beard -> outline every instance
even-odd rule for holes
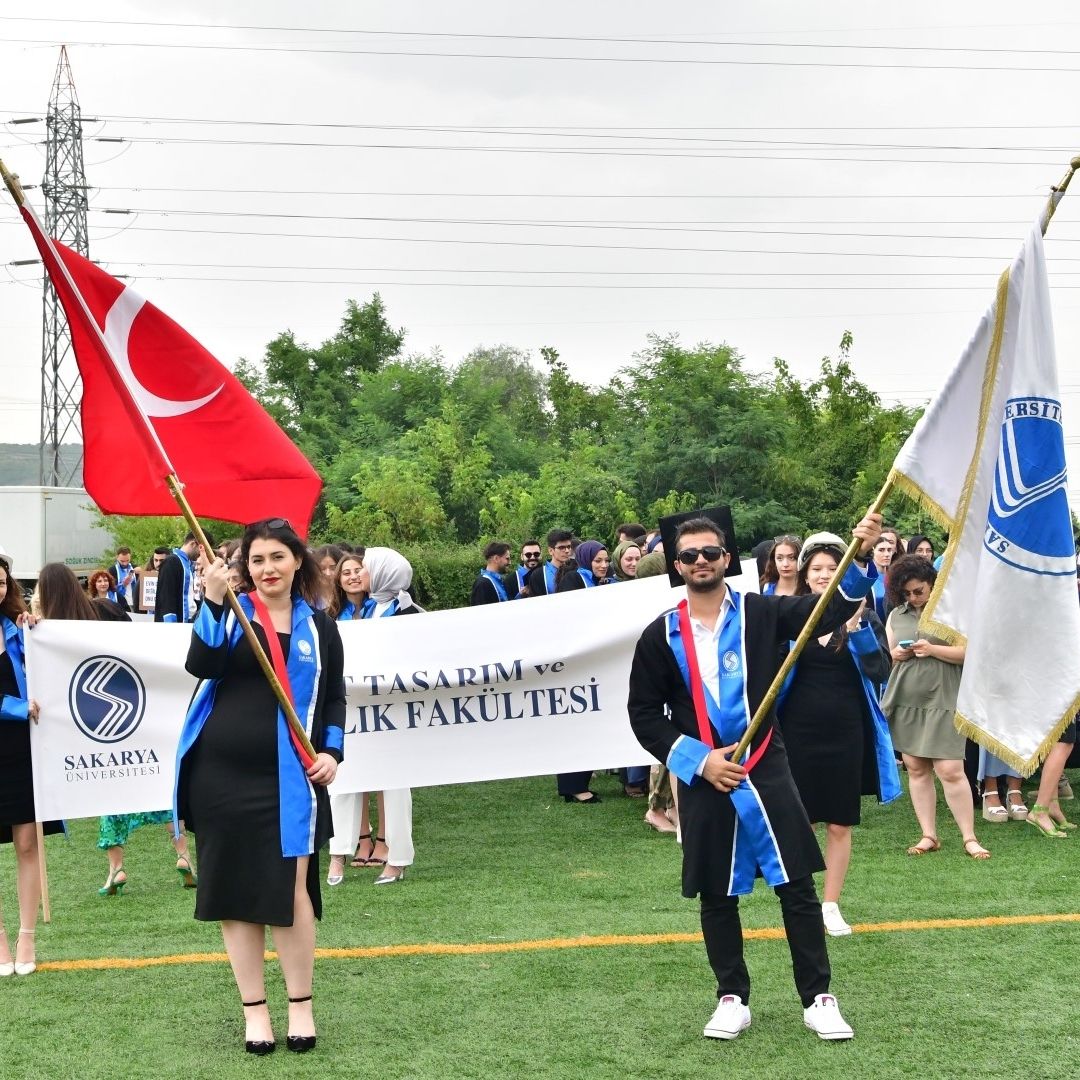
[[[704,594],[710,593],[724,587],[725,581],[724,575],[721,574],[712,579],[699,581],[692,578],[684,579],[685,584],[689,592]]]

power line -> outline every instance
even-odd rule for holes
[[[723,58],[586,56],[541,54],[527,54],[340,48],[297,46],[190,43],[173,42],[79,41],[67,40],[66,45],[93,48],[123,48],[280,54],[339,55],[400,58],[452,59],[618,64],[644,64],[690,66],[771,67],[821,69],[832,69],[997,72],[1044,74],[1052,73],[1075,74],[1076,68],[995,64],[978,65],[803,61]],[[56,43],[50,39],[30,39],[8,38],[8,44],[48,46]],[[767,48],[785,46],[763,45]]]
[[[98,142],[167,145],[194,145],[299,149],[376,150],[396,150],[512,154],[532,154],[556,156],[604,156],[608,157],[700,160],[724,160],[801,161],[849,163],[922,164],[947,165],[1036,166],[1049,168],[1060,165],[1061,161],[1011,161],[976,159],[854,156],[821,156],[809,154],[767,153],[745,153],[728,150],[712,152],[693,152],[674,149],[657,150],[613,149],[602,147],[563,147],[485,146],[454,144],[335,142],[311,140],[276,140],[167,136],[139,136],[109,137],[88,137],[88,142]]]
[[[930,194],[924,193],[889,194],[861,193],[839,194],[814,194],[802,193],[780,194],[682,193],[563,193],[541,192],[431,192],[265,189],[176,187],[155,187],[99,185],[90,189],[100,191],[166,193],[202,193],[252,195],[339,196],[412,198],[480,198],[489,199],[512,198],[545,199],[643,199],[784,200],[871,200],[884,199],[895,201],[910,199],[1032,199],[1034,195],[1043,196],[1043,192],[998,195],[983,193],[965,193]]]
[[[379,236],[333,233],[288,233],[265,231],[190,228],[174,229],[158,226],[145,226],[135,223],[129,231],[166,233],[176,235],[234,236],[273,239],[310,239],[391,243],[413,243],[501,247],[553,248],[579,250],[605,250],[713,254],[760,254],[874,258],[939,259],[995,261],[1001,266],[1008,265],[1015,253],[1003,256],[956,253],[847,252],[805,250],[685,247],[653,245],[632,245],[591,244],[546,241],[500,240]],[[1080,262],[1080,258],[1056,257],[1047,262]]]
[[[577,129],[559,126],[530,125],[398,124],[347,123],[315,121],[292,121],[120,115],[102,115],[96,118],[99,122],[219,127],[241,127],[287,129],[314,129],[335,131],[421,132],[439,134],[481,134],[514,137],[615,140],[641,142],[663,142],[725,144],[773,147],[788,149],[803,148],[988,152],[1028,152],[1069,153],[1072,146],[988,145],[876,142],[847,142],[836,140],[776,139],[687,135],[611,133],[620,130],[603,125],[583,126]],[[621,129],[640,132],[658,130],[649,126]],[[689,131],[711,130],[693,127],[670,130]],[[1080,125],[1067,125],[1066,130],[1080,130]],[[843,130],[821,128],[812,130]]]
[[[231,30],[284,33],[298,33],[464,40],[541,41],[612,44],[641,44],[666,46],[819,49],[830,49],[860,51],[1049,55],[1078,55],[1078,50],[1011,47],[935,46],[890,45],[858,43],[780,42],[725,40],[679,36],[663,37],[634,37],[482,33],[307,27],[241,24],[219,24],[71,18],[67,19],[0,16],[0,21],[57,23],[83,25],[115,25],[177,29]],[[773,35],[783,35],[785,31],[774,31]]]
[[[1007,131],[1080,130],[1080,124],[1011,124],[849,125],[692,125],[648,124],[630,125],[608,124],[526,124],[444,125],[415,123],[383,124],[332,123],[311,121],[274,121],[211,117],[144,116],[133,114],[98,114],[92,120],[100,122],[120,122],[293,127],[318,127],[356,129],[483,131],[487,132],[510,133],[525,130],[544,133],[609,132],[703,131],[732,132],[913,131],[975,131],[980,130]],[[0,113],[21,118],[34,114],[35,108],[15,109],[0,109]]]
[[[333,278],[329,279],[249,277],[234,277],[149,273],[133,275],[142,280],[260,285],[271,284],[356,286],[382,288],[388,287],[540,290],[642,291],[672,291],[689,292],[698,291],[765,292],[836,292],[835,285],[712,285],[686,283],[669,285],[641,284],[552,283],[409,281],[379,279],[367,280]],[[844,292],[902,292],[987,291],[989,285],[985,283],[968,285],[913,285],[851,285],[842,287]],[[1080,290],[1078,285],[1055,285],[1058,290]]]
[[[940,234],[778,229],[773,230],[741,227],[743,223],[731,223],[740,227],[718,228],[695,223],[688,226],[681,224],[642,224],[523,219],[484,219],[325,214],[308,214],[277,212],[172,209],[166,210],[143,208],[128,210],[117,208],[94,208],[95,213],[147,215],[170,217],[223,217],[247,219],[378,222],[401,224],[459,225],[510,228],[548,228],[640,232],[686,232],[698,234],[781,236],[817,236],[850,238],[951,240],[1007,242],[1017,238],[1009,236],[975,236],[963,234]],[[1055,237],[1059,243],[1080,242],[1080,239]]]
[[[255,263],[161,262],[150,260],[120,259],[108,261],[107,267],[150,267],[323,272],[358,273],[421,273],[495,275],[556,275],[629,277],[796,277],[835,278],[858,277],[914,278],[939,277],[980,277],[984,283],[997,275],[992,271],[860,271],[824,272],[816,270],[803,272],[781,271],[711,271],[683,270],[679,271],[649,270],[520,269],[457,267],[418,267],[414,266],[368,267]],[[1059,271],[1056,276],[1072,276],[1079,275],[1079,271]]]

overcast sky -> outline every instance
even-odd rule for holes
[[[549,2],[544,5],[397,3],[54,3],[40,19],[0,15],[0,154],[26,184],[39,182],[44,169],[44,123],[11,125],[13,119],[44,117],[61,44],[67,43],[85,125],[90,254],[190,330],[226,364],[260,356],[267,342],[286,328],[313,344],[333,334],[348,300],[380,292],[411,353],[438,350],[453,363],[479,345],[555,346],[577,378],[599,384],[632,359],[650,332],[728,343],[764,372],[779,355],[805,378],[851,329],[855,370],[886,399],[915,403],[931,397],[992,299],[993,285],[1080,145],[1080,16],[1057,4],[1018,24],[1019,5],[992,1],[912,4],[776,2],[766,5]],[[39,268],[9,266],[35,252],[6,194],[0,213],[0,441],[37,441],[41,321]],[[1080,204],[1066,197],[1051,227],[1047,244],[1074,494],[1079,488]]]

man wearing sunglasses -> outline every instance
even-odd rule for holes
[[[768,597],[733,593],[724,582],[728,560],[724,536],[715,523],[702,517],[683,522],[675,531],[674,566],[686,586],[687,600],[648,625],[638,641],[630,676],[628,711],[638,741],[679,778],[679,804],[683,843],[682,891],[687,898],[700,895],[702,927],[707,954],[717,980],[719,1003],[704,1030],[705,1037],[734,1040],[750,1023],[750,978],[745,964],[737,897],[751,892],[759,874],[779,897],[805,1024],[824,1040],[849,1039],[853,1035],[829,992],[830,973],[822,915],[812,876],[825,865],[791,774],[773,710],[756,734],[742,763],[729,760],[780,667],[782,646],[797,637],[819,598],[813,595]],[[828,633],[853,615],[872,583],[860,569],[851,566],[818,624],[817,633]],[[871,551],[881,529],[881,515],[867,514],[853,531],[865,553]]]
[[[527,580],[532,571],[541,565],[542,557],[539,540],[529,539],[522,544],[519,557],[519,565],[512,574],[507,574],[504,582],[509,600],[529,596]]]

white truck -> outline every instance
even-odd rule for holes
[[[26,587],[35,583],[43,566],[50,562],[63,562],[77,575],[84,575],[103,564],[102,559],[113,540],[109,532],[97,526],[93,502],[83,488],[28,486],[0,486],[0,551],[11,565],[13,576]]]

